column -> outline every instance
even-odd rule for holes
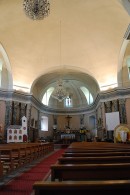
[[[105,107],[106,113],[111,113],[112,111],[112,102],[110,101],[106,102],[105,103]],[[113,138],[113,131],[107,131],[107,139],[108,139],[112,140]]]
[[[80,127],[81,129],[84,128],[84,114],[80,115]]]
[[[31,104],[27,104],[27,119],[28,121],[27,126],[28,136],[28,140],[30,140],[30,131],[31,117],[31,113],[32,105]]]
[[[41,114],[39,110],[38,111],[38,127],[37,125],[38,130],[41,130]]]
[[[26,116],[26,106],[28,106],[24,103],[21,103],[20,115],[20,119],[24,116]]]
[[[118,111],[118,100],[113,100],[112,103],[113,107],[113,111],[116,112]]]
[[[13,102],[13,112],[12,113],[13,117],[12,115],[13,121],[13,125],[17,125],[18,123],[17,119],[18,117],[19,112],[18,114],[19,110],[19,102]]]
[[[119,109],[120,119],[120,123],[125,124],[127,123],[126,112],[126,106],[125,105],[126,99],[119,99]]]
[[[5,136],[4,134],[6,140],[7,136],[7,129],[12,123],[12,101],[6,101],[6,107],[5,120]]]
[[[112,102],[110,101],[106,102],[105,103],[105,107],[106,113],[112,112]]]

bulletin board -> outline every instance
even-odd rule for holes
[[[106,129],[107,131],[111,131],[115,129],[116,126],[120,124],[119,112],[112,112],[110,113],[106,113]]]

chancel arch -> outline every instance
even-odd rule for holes
[[[52,90],[51,91],[48,101],[48,106],[54,108],[58,108],[56,107],[63,108],[64,108],[65,104],[65,102],[63,101],[59,103],[59,102],[52,97],[53,90],[50,89],[54,89],[56,88],[57,81],[60,79],[58,78],[62,79],[64,86],[65,89],[68,95],[68,97],[71,97],[73,104],[73,108],[77,107],[81,107],[89,105],[91,103],[93,103],[92,98],[94,101],[96,97],[98,92],[99,92],[99,88],[98,84],[95,79],[90,76],[90,75],[80,72],[73,71],[71,72],[68,71],[66,74],[60,75],[59,73],[55,72],[52,73],[52,72],[45,75],[43,75],[36,80],[32,86],[31,91],[33,93],[34,97],[41,101],[42,103],[43,98],[49,90]],[[87,89],[91,95],[91,99],[89,94],[88,102],[85,95],[81,88],[84,87]]]

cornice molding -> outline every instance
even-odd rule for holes
[[[0,101],[16,101],[23,103],[30,104],[40,111],[41,113],[52,114],[58,114],[63,115],[70,114],[75,115],[89,113],[93,113],[96,109],[100,103],[100,102],[104,102],[111,101],[116,99],[120,99],[125,98],[125,99],[130,98],[130,87],[128,88],[117,88],[107,91],[99,92],[94,102],[94,103],[89,106],[80,108],[67,108],[65,109],[51,108],[44,105],[39,101],[31,94],[23,93],[23,92],[4,90],[1,89],[0,92]]]

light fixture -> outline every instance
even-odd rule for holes
[[[49,4],[48,0],[24,0],[23,3],[24,10],[27,16],[32,19],[35,20],[39,20],[43,19],[47,16],[49,15],[50,11],[50,2]]]
[[[65,88],[63,84],[63,80],[59,79],[57,82],[57,85],[52,94],[52,97],[56,99],[60,102],[61,102],[67,97],[67,93]]]

